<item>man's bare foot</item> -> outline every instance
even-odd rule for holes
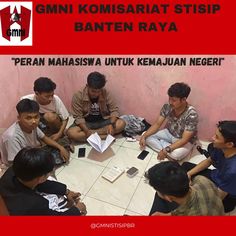
[[[102,140],[105,140],[107,137],[107,135],[105,134],[101,134],[99,135]]]

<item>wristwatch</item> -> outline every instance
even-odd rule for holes
[[[166,146],[168,147],[165,147],[165,151],[168,153],[171,153],[172,151],[171,147],[170,146]]]

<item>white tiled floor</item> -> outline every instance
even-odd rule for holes
[[[158,162],[156,158],[157,154],[152,150],[148,148],[149,154],[144,160],[136,159],[140,151],[138,142],[127,142],[125,138],[120,136],[116,140],[105,153],[101,154],[92,149],[90,145],[86,144],[77,145],[75,148],[75,153],[71,155],[71,159],[69,164],[56,170],[56,176],[59,181],[64,183],[72,190],[82,192],[82,199],[87,207],[88,215],[148,215],[151,207],[155,191],[146,183],[143,173]],[[129,178],[125,173],[112,183],[102,178],[102,174],[114,166],[127,170],[127,169],[133,166],[139,169],[139,174],[132,178]],[[196,163],[200,162],[204,157],[198,154],[197,150],[193,150],[189,158],[189,161]],[[78,148],[86,146],[86,156],[83,158],[77,158]],[[205,149],[207,143],[202,143],[202,145]]]
[[[75,147],[75,152],[71,155],[71,159],[68,165],[61,167],[56,170],[56,174],[57,180],[67,185],[69,189],[80,192],[82,194],[81,198],[87,207],[88,215],[148,215],[152,204],[155,191],[145,182],[145,178],[143,176],[144,172],[154,165],[158,163],[157,157],[157,153],[149,148],[147,148],[150,154],[143,160],[136,159],[140,151],[138,142],[127,142],[125,138],[120,135],[113,144],[102,154],[98,153],[87,144],[80,144]],[[102,174],[114,166],[126,169],[134,166],[139,169],[139,173],[134,178],[130,178],[124,173],[113,184],[102,178]],[[191,154],[185,159],[196,164],[205,158],[194,148]],[[77,158],[78,148],[85,147],[86,149],[86,156],[83,158]],[[202,147],[206,148],[208,144],[207,142],[201,142]],[[236,215],[236,209],[229,214],[232,215]],[[4,172],[0,171],[0,176]]]

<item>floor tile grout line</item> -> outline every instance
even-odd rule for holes
[[[104,203],[108,204],[112,206],[116,206],[115,207],[123,209],[125,213],[126,209],[124,207],[118,206],[112,203],[99,199],[96,198],[91,196],[86,196],[87,198],[91,198]]]
[[[99,161],[95,161],[91,160],[86,157],[87,158],[78,158],[80,159],[76,158],[72,158],[77,161],[77,160],[80,161],[92,164],[94,164],[101,167],[106,167],[112,159],[113,158],[112,156],[106,165],[99,164],[100,162]]]
[[[89,197],[91,198],[88,194],[90,191],[100,178],[104,172],[107,168],[110,169],[112,168],[107,165],[111,162],[112,158],[111,159],[105,167],[103,166],[98,165],[98,166],[103,167],[103,170],[97,178],[90,187],[84,194],[85,197]],[[137,189],[139,184],[142,179],[142,176],[138,176],[139,180],[139,181],[132,195],[131,196],[126,208],[124,208],[126,212],[127,209],[128,211],[128,207],[130,204],[131,200],[133,197]],[[120,147],[122,147],[126,149],[129,149],[134,150],[134,149],[127,147],[120,146],[117,150],[117,153],[119,149],[120,151]],[[152,158],[151,156],[150,158],[146,165],[145,169],[145,171],[147,167]],[[123,208],[124,207],[117,206],[113,204],[109,203],[105,201],[102,202],[105,202],[109,204],[113,205],[117,207]],[[95,199],[99,201],[102,201],[99,199],[97,199],[93,197]],[[98,164],[93,163],[91,163],[96,165]],[[141,213],[136,212],[136,213],[140,214]],[[86,163],[90,163],[92,162],[88,162]],[[152,157],[152,154],[151,155]]]
[[[106,171],[107,168],[111,169],[111,167],[108,167],[104,168],[104,169],[98,177],[94,182],[94,183],[90,188],[85,195],[87,197],[95,199],[99,201],[105,202],[106,203],[110,203],[108,204],[113,205],[117,207],[122,208],[126,210],[127,208],[128,207],[124,208],[113,204],[112,203],[101,200],[94,197],[88,196],[88,194],[91,189],[96,183],[102,175],[104,171]],[[127,205],[127,206],[129,205],[131,200],[133,196],[136,191],[138,185],[139,185],[141,178],[142,180],[142,175],[141,177],[137,177],[140,179],[134,191],[134,192],[130,198],[130,200]],[[136,212],[139,214],[141,213]]]
[[[143,178],[141,177],[132,195],[130,198],[130,200],[127,205],[126,210],[126,211],[129,210],[128,208],[132,200],[132,199],[134,196],[137,190],[140,183]],[[141,213],[136,212],[139,214]],[[130,211],[132,211],[131,209]]]
[[[98,196],[92,197],[94,196],[89,196],[89,193],[94,186],[96,186],[96,185],[101,178],[102,174],[107,170],[113,167],[109,166],[109,164],[113,161],[117,154],[121,149],[121,147],[127,150],[127,152],[132,151],[138,151],[138,148],[131,145],[131,146],[128,147],[123,145],[127,144],[124,139],[118,144],[114,143],[115,148],[117,148],[113,157],[108,160],[106,164],[102,165],[98,162],[94,161],[89,161],[89,159],[86,159],[82,160],[81,158],[81,161],[94,165],[99,166],[100,170],[96,178],[91,182],[90,186],[87,191],[83,193],[83,199],[87,197],[95,200],[101,202],[105,203],[118,208],[124,210],[124,213],[128,211],[136,213],[140,215],[144,215],[143,211],[144,212],[146,212],[147,208],[144,208],[142,213],[140,213],[135,210],[130,210],[129,208],[135,195],[137,192],[139,187],[142,183],[143,179],[143,175],[139,175],[135,176],[139,179],[136,186],[132,192],[130,198],[127,199],[127,204],[122,204],[126,206],[117,206],[116,201],[114,205],[114,203],[109,202],[109,197],[106,201],[95,198]],[[151,149],[147,151],[151,152],[150,153],[150,157],[148,161],[141,164],[144,168],[144,173],[147,169],[147,168],[153,160],[157,154],[158,153],[154,150]],[[189,158],[189,159],[193,158],[194,153],[195,154],[193,150],[192,151]],[[65,170],[66,166],[64,166],[57,175],[61,173],[61,172]],[[77,160],[78,160],[75,155],[73,158],[72,156],[72,161]],[[100,211],[97,212],[100,213]]]
[[[104,167],[103,165],[103,171],[102,171],[94,182],[88,190],[85,195],[87,196],[87,195],[92,188],[95,184],[100,178],[106,169],[107,168],[111,169],[109,168],[111,167]],[[88,197],[89,197],[89,196],[88,195]]]
[[[96,164],[98,165],[102,167],[105,167],[106,168],[115,156],[116,155],[112,156],[113,157],[109,158],[110,159],[107,163],[106,165],[102,165]],[[119,151],[120,147],[120,145],[116,151],[117,153]],[[88,162],[88,163],[92,163],[94,162],[90,161],[82,160]],[[88,159],[87,158],[87,160],[88,160]],[[95,164],[97,163],[94,163]]]
[[[102,168],[103,168],[103,169],[96,179],[94,180],[92,185],[90,185],[92,186],[88,189],[89,190],[84,193],[82,193],[85,197],[87,194],[94,185],[99,178],[106,168],[106,167],[98,165],[94,163],[88,162],[86,162],[86,163],[98,166]],[[82,160],[78,160],[76,161],[80,161]],[[62,172],[61,170],[60,173]],[[64,171],[64,168],[63,169]]]
[[[95,160],[93,163],[92,159],[90,162],[89,159],[82,159],[81,157],[80,161],[92,164],[102,167],[106,167],[108,165],[103,165],[95,163]],[[108,162],[109,163],[111,160]]]
[[[143,176],[141,176],[139,181],[133,193],[133,194],[130,199],[129,203],[127,205],[126,211],[130,211],[129,210],[128,208],[132,200],[132,199],[134,196],[139,186],[139,185],[143,179]],[[144,174],[147,170],[147,168],[152,159],[153,153],[154,155],[154,150],[152,150],[153,152],[150,157],[149,161],[148,161],[144,170]],[[141,213],[137,212],[135,212],[139,214]],[[141,215],[143,215],[142,213]]]

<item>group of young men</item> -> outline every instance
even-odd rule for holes
[[[92,133],[97,132],[103,139],[109,134],[114,135],[121,132],[125,126],[125,122],[119,118],[118,108],[112,98],[109,92],[104,88],[106,83],[105,76],[97,72],[93,72],[88,75],[86,87],[74,95],[72,101],[72,111],[75,121],[73,125],[66,130],[69,114],[65,106],[59,97],[53,93],[57,86],[52,80],[46,77],[40,77],[34,83],[34,94],[23,96],[17,104],[18,120],[2,134],[0,145],[1,145],[1,161],[10,167],[0,180],[0,194],[6,203],[8,211],[12,215],[80,215],[86,213],[86,207],[79,200],[78,193],[74,193],[74,198],[77,197],[73,202],[72,206],[77,208],[77,210],[66,209],[62,203],[61,197],[66,196],[67,202],[73,200],[68,198],[67,191],[72,192],[66,189],[64,185],[54,181],[46,180],[56,165],[60,165],[69,161],[69,152],[75,151],[71,141],[84,142]],[[57,208],[51,201],[57,202]],[[16,170],[15,166],[21,169],[20,172]],[[51,158],[46,159],[46,154]],[[30,155],[26,155],[29,151]]]
[[[6,205],[10,215],[86,215],[86,208],[79,198],[79,194],[66,189],[65,185],[47,179],[56,165],[69,161],[69,153],[74,151],[73,142],[84,142],[92,133],[97,132],[103,139],[109,134],[114,135],[120,133],[126,126],[125,121],[119,118],[118,108],[111,95],[105,88],[106,80],[105,76],[98,72],[93,72],[88,75],[86,87],[74,94],[72,100],[72,112],[75,122],[66,130],[69,114],[60,98],[53,93],[57,85],[47,77],[41,77],[34,82],[34,93],[23,97],[17,104],[18,120],[3,133],[0,144],[2,162],[11,166],[0,180],[0,195]],[[146,144],[158,152],[157,159],[162,160],[169,159],[169,161],[160,163],[145,172],[150,184],[156,191],[155,198],[149,215],[161,215],[165,214],[178,215],[221,215],[232,210],[236,204],[236,121],[225,121],[219,122],[213,142],[208,149],[209,155],[207,159],[195,166],[190,163],[185,163],[181,166],[178,161],[182,160],[190,153],[196,142],[197,136],[198,115],[196,109],[186,102],[191,90],[186,83],[174,83],[168,90],[169,102],[164,104],[156,121],[140,138],[140,148],[144,149]],[[57,207],[50,205],[51,199],[57,199]],[[206,169],[212,164],[216,169],[212,170]],[[161,127],[165,122],[165,128]]]

